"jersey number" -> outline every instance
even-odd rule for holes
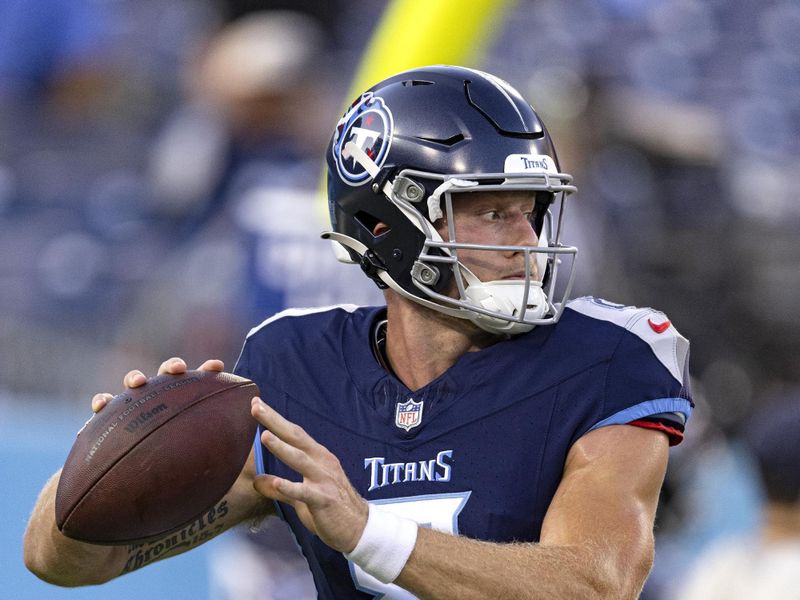
[[[430,528],[454,535],[458,533],[458,516],[468,501],[471,491],[460,493],[436,494],[372,501],[371,504],[379,505],[383,510],[389,511],[401,517],[414,520],[421,526]],[[416,596],[405,590],[393,584],[384,584],[366,573],[358,566],[349,561],[350,571],[357,589],[363,592],[373,594],[376,599],[389,600],[416,600]]]

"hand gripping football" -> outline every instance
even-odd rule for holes
[[[250,400],[260,392],[253,382],[231,374],[208,371],[189,371],[180,375],[164,375],[151,378],[143,385],[115,396],[101,411],[94,415],[79,433],[62,470],[56,496],[56,520],[58,528],[68,537],[98,544],[121,544],[154,539],[191,523],[222,498],[237,478],[249,455],[257,424],[250,414]]]

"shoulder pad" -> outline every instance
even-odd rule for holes
[[[648,344],[658,359],[683,386],[684,384],[684,374],[689,351],[689,341],[680,334],[664,313],[650,308],[640,308],[613,303],[593,297],[581,297],[568,303],[567,307],[588,317],[612,323],[627,330]]]

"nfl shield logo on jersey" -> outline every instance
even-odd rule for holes
[[[404,429],[407,431],[421,424],[424,401],[416,402],[411,398],[406,402],[396,404],[396,415],[395,422],[396,426]]]

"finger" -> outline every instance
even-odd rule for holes
[[[311,454],[326,450],[319,444],[304,430],[299,426],[284,418],[276,411],[266,404],[259,397],[254,397],[251,402],[251,413],[253,417],[279,438],[290,445]]]
[[[261,441],[273,455],[286,465],[302,475],[312,477],[320,470],[315,468],[316,463],[303,451],[290,445],[279,438],[269,431],[264,431],[261,436]]]
[[[160,375],[167,374],[178,375],[186,372],[187,366],[184,360],[179,357],[173,357],[163,362],[159,368],[158,373]]]
[[[113,395],[109,393],[98,393],[93,396],[91,402],[92,411],[96,413],[103,409],[107,404],[113,397]]]
[[[254,478],[253,485],[254,489],[265,497],[284,503],[293,507],[301,521],[314,535],[318,534],[316,528],[315,522],[307,504],[303,501],[285,494],[280,491],[283,485],[293,482],[270,475],[259,475]]]
[[[123,386],[126,388],[135,388],[145,384],[147,380],[146,376],[142,372],[138,370],[132,370],[125,375],[123,379]]]
[[[300,490],[302,484],[289,481],[285,479],[277,477],[273,475],[266,474],[256,476],[253,482],[253,487],[261,494],[269,498],[295,506],[295,503],[303,501],[299,497],[303,495]]]
[[[220,360],[216,359],[207,360],[198,367],[198,370],[220,372],[224,371],[224,362]]]

